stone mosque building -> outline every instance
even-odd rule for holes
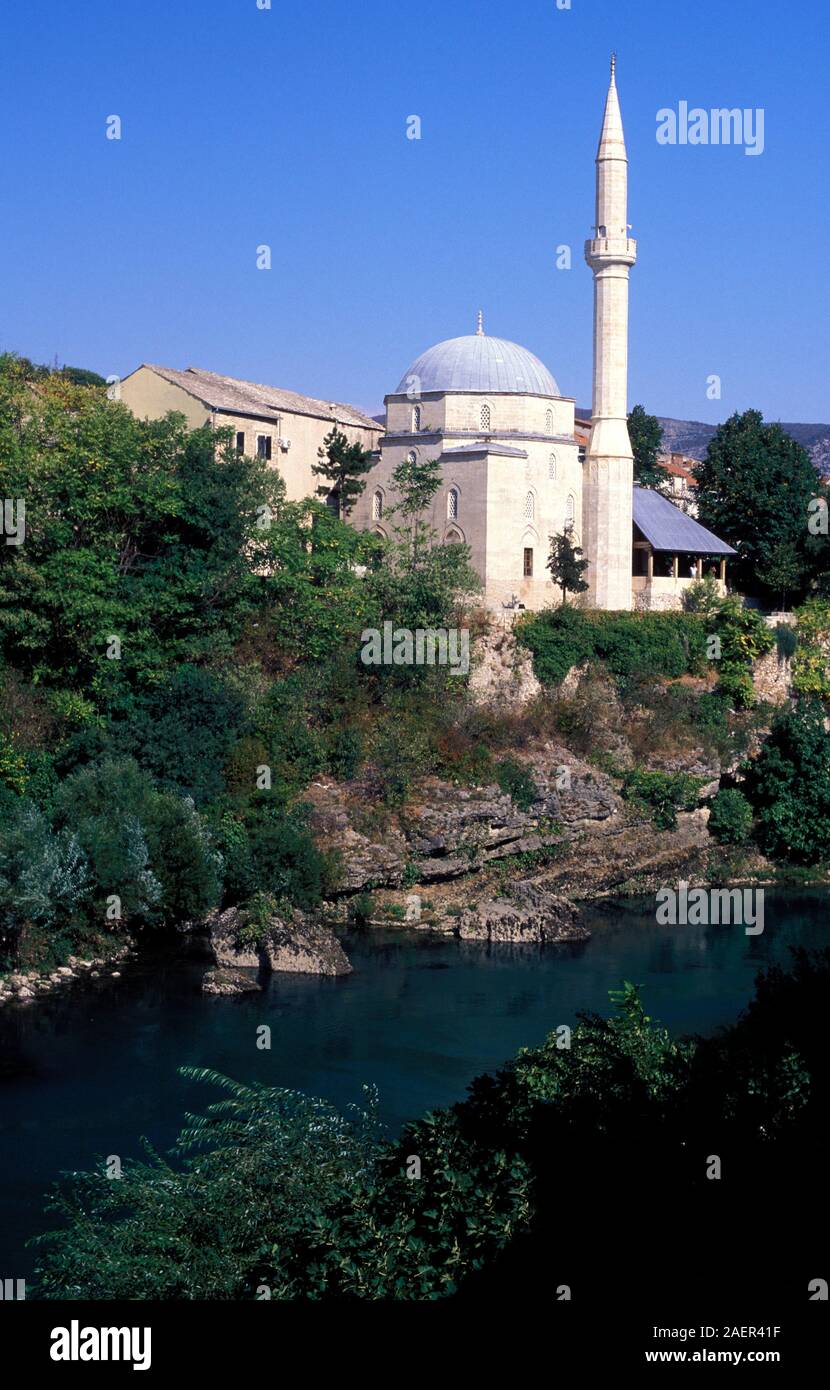
[[[590,424],[576,418],[574,398],[563,395],[554,376],[533,353],[514,343],[486,334],[480,313],[476,332],[436,344],[415,360],[387,399],[385,428],[356,409],[190,368],[183,372],[144,364],[120,384],[119,395],[137,415],[155,417],[181,409],[192,424],[209,421],[234,427],[238,449],[270,459],[285,477],[289,498],[313,494],[319,481],[311,472],[320,444],[334,422],[354,441],[379,453],[364,490],[349,519],[353,526],[390,536],[395,495],[391,476],[403,459],[440,459],[443,481],[428,519],[442,540],[466,544],[483,583],[485,603],[493,610],[540,609],[561,599],[546,567],[552,537],[569,528],[588,561],[586,602],[604,610],[679,608],[684,588],[706,572],[725,582],[726,559],[734,550],[658,493],[635,486],[627,419],[629,273],[638,253],[627,222],[627,156],[613,61],[596,163],[595,233],[584,249],[594,282],[593,404]]]
[[[627,425],[627,385],[629,272],[637,257],[627,220],[627,157],[613,61],[596,163],[596,208],[594,237],[586,243],[585,256],[594,278],[593,406],[590,427],[575,418],[575,399],[563,395],[554,376],[536,356],[518,344],[486,335],[480,314],[476,333],[439,343],[416,359],[386,400],[386,432],[380,443],[380,458],[352,518],[354,525],[388,535],[392,473],[405,457],[441,459],[443,480],[430,520],[443,539],[468,544],[490,608],[542,608],[560,600],[546,567],[551,537],[569,528],[588,561],[589,605],[608,610],[680,607],[683,589],[705,572],[714,572],[722,583],[731,548],[659,494],[633,486],[633,460]]]

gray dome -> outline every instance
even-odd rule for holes
[[[471,391],[485,393],[535,394],[558,398],[560,392],[554,377],[537,357],[526,349],[510,341],[481,334],[463,336],[444,341],[430,348],[415,360],[399,384],[395,394],[409,393],[413,387],[421,392],[438,391]]]

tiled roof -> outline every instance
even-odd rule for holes
[[[676,553],[691,553],[701,555],[728,555],[737,553],[732,547],[676,507],[668,500],[655,491],[635,485],[633,489],[633,520],[643,535],[651,544],[654,550]]]
[[[144,363],[148,369],[183,389],[212,408],[233,413],[276,419],[282,412],[291,412],[364,428],[379,429],[378,423],[354,407],[344,403],[323,401],[279,388],[250,382],[191,367],[183,372],[155,364]]]

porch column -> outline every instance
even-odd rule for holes
[[[726,561],[725,557],[722,557],[720,563],[720,582],[725,585],[726,581]]]
[[[676,582],[679,578],[679,556],[675,554],[672,561],[672,576]]]
[[[696,564],[696,576],[698,581],[702,579],[703,575],[703,561],[702,557],[697,557]]]
[[[649,547],[647,555],[647,578],[650,585],[653,579],[654,563],[654,554],[653,549]]]

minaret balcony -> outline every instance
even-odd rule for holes
[[[600,269],[606,265],[619,264],[634,265],[637,258],[637,243],[635,239],[621,236],[591,238],[585,244],[585,258],[591,269]]]

